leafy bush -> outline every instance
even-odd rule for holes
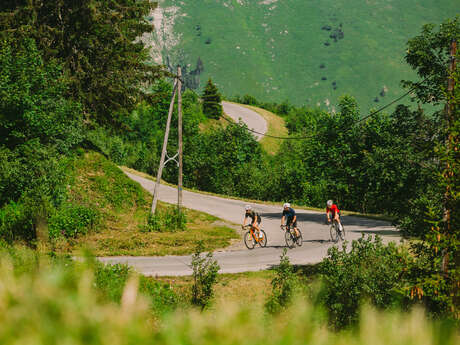
[[[349,251],[345,243],[341,249],[334,246],[328,250],[328,257],[323,260],[320,267],[321,278],[323,285],[320,297],[322,305],[328,310],[330,322],[335,328],[341,328],[356,323],[359,319],[359,313],[363,302],[368,302],[379,308],[391,308],[403,305],[405,301],[404,284],[404,272],[408,270],[409,259],[407,254],[392,243],[385,246],[377,235],[374,241],[370,235],[366,240],[364,236],[357,241],[353,241]]]
[[[265,305],[267,311],[272,314],[279,313],[283,309],[289,306],[291,302],[299,283],[298,279],[294,272],[293,268],[289,261],[289,257],[287,255],[287,249],[285,248],[280,258],[280,264],[275,269],[276,274],[271,283],[272,287],[272,293]]]
[[[186,230],[187,218],[185,210],[183,208],[180,213],[176,206],[165,206],[167,207],[158,208],[155,214],[150,213],[148,217],[147,222],[141,229],[142,231],[147,232],[169,232],[182,231]]]
[[[48,225],[49,233],[49,237],[52,239],[61,236],[68,238],[74,238],[80,235],[86,234],[97,225],[100,219],[100,215],[97,209],[93,207],[89,207],[81,205],[67,204],[62,207],[56,212],[50,216]]]
[[[201,241],[197,247],[196,251],[192,256],[191,266],[193,271],[192,300],[191,299],[192,304],[201,307],[202,310],[209,305],[214,294],[214,286],[217,280],[217,274],[220,268],[215,259],[214,261],[212,252],[208,252],[206,256],[202,256],[203,244]]]
[[[2,239],[9,243],[11,243],[16,240],[32,240],[35,236],[34,226],[31,215],[26,205],[22,203],[16,203],[12,201],[0,209],[0,239]]]

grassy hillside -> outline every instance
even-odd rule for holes
[[[232,239],[239,238],[235,231],[217,218],[207,214],[191,210],[186,210],[188,221],[186,231],[157,232],[145,232],[145,225],[150,209],[151,196],[136,183],[128,178],[116,165],[97,153],[89,152],[76,159],[73,165],[73,175],[69,180],[66,204],[50,221],[50,231],[54,236],[54,246],[58,252],[75,253],[81,248],[88,248],[96,255],[100,256],[121,255],[179,255],[192,253],[195,249],[198,241],[203,240],[207,251],[228,246]],[[160,202],[159,207],[160,211],[165,209],[168,205]],[[91,216],[91,222],[85,221]],[[68,236],[59,236],[64,233]]]
[[[212,0],[194,1],[162,0],[160,5],[163,21],[155,20],[158,32],[157,39],[168,40],[163,46],[164,63],[168,61],[172,67],[177,63],[188,64],[188,72],[195,69],[198,58],[202,61],[204,70],[200,73],[201,87],[210,76],[227,96],[249,93],[262,100],[281,101],[287,99],[296,104],[320,105],[325,108],[332,109],[339,96],[346,93],[356,97],[363,111],[387,102],[402,93],[399,84],[401,79],[415,77],[403,61],[406,40],[420,32],[422,24],[433,22],[437,23],[458,13],[458,2],[451,0],[425,0],[419,1],[369,0],[365,2],[356,0],[289,1],[269,0],[260,1],[238,0]],[[165,34],[172,28],[175,40]]]

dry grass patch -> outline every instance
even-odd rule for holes
[[[215,306],[224,305],[230,303],[234,303],[242,305],[254,305],[261,306],[265,303],[266,298],[271,292],[271,282],[275,274],[273,270],[250,272],[231,274],[219,274],[218,281],[215,287]],[[164,282],[170,284],[171,288],[180,296],[189,297],[193,280],[192,276],[185,276],[183,277],[159,277],[154,280]]]

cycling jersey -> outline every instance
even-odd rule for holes
[[[328,207],[326,208],[326,212],[331,212],[334,217],[336,213],[339,214],[340,214],[340,210],[338,208],[336,204],[333,204],[330,208]]]
[[[296,214],[294,210],[295,209],[289,208],[287,210],[283,210],[283,215],[286,219],[286,224],[289,225],[291,224],[293,220],[296,215]],[[297,221],[292,225],[296,226]]]
[[[256,212],[252,210],[250,212],[246,212],[245,217],[246,218],[250,217],[251,219],[251,225],[257,219],[258,224],[259,223],[261,222],[261,218],[259,214]]]

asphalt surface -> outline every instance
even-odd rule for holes
[[[251,204],[262,216],[262,227],[267,234],[268,242],[266,248],[256,248],[252,250],[224,250],[213,253],[221,268],[220,273],[234,273],[267,269],[279,263],[279,259],[285,246],[284,233],[280,229],[280,225],[282,209],[281,205]],[[325,218],[324,213],[297,209],[298,224],[303,234],[303,246],[288,250],[288,255],[292,264],[311,264],[320,262],[327,254],[327,249],[335,244],[330,241],[329,226],[324,224]],[[132,266],[140,273],[150,276],[171,276],[190,275],[192,271],[190,266],[191,256],[166,256],[164,257],[112,257],[100,258],[101,261],[108,263],[124,263]],[[244,217],[244,207],[247,202],[184,191],[183,200],[185,207],[207,213],[228,221],[241,224]],[[399,232],[387,222],[351,216],[343,216],[342,221],[346,230],[346,240],[350,241],[359,238],[364,234],[380,235],[385,242],[400,240]],[[177,203],[177,188],[161,185],[159,199],[165,202],[172,203]],[[152,194],[154,186],[153,181],[128,173],[129,177],[138,182]]]
[[[257,140],[261,140],[263,136],[268,130],[268,126],[266,120],[260,115],[256,112],[243,106],[237,104],[226,102],[222,102],[224,112],[236,122],[239,122],[240,119],[251,129],[262,134],[253,133]]]

